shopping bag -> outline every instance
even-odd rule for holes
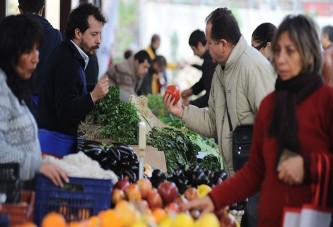
[[[313,190],[313,199],[311,204],[305,204],[300,208],[292,208],[288,207],[284,209],[282,227],[330,227],[332,211],[328,206],[328,192],[329,184],[330,164],[329,159],[327,155],[320,155],[317,165],[319,179],[317,183],[312,186]]]

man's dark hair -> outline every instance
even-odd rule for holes
[[[327,25],[328,26],[324,26],[322,29],[322,33],[328,36],[329,41],[332,42],[333,42],[333,26]]]
[[[234,45],[236,45],[241,37],[241,33],[236,19],[232,13],[228,8],[224,7],[225,8],[218,8],[215,10],[206,18],[207,24],[210,23],[212,24],[211,33],[211,38],[216,41],[218,41],[222,39],[224,39]]]
[[[151,44],[155,43],[157,40],[160,40],[160,36],[157,34],[153,34],[153,36],[151,38]]]
[[[90,4],[81,4],[70,12],[66,28],[65,33],[66,38],[71,39],[73,39],[75,34],[75,29],[79,29],[81,33],[83,33],[89,28],[88,19],[89,16],[93,16],[96,20],[104,24],[106,23],[106,19],[102,14],[99,8],[89,3]]]
[[[157,56],[156,57],[153,61],[155,63],[156,63],[161,67],[166,67],[167,63],[167,62],[164,56],[159,55]]]
[[[201,43],[202,43],[203,46],[207,45],[206,44],[206,40],[205,33],[202,31],[198,29],[194,31],[193,31],[190,36],[189,39],[189,45],[191,46],[198,47],[198,44]]]
[[[37,45],[37,49],[41,43],[42,36],[39,24],[30,15],[24,14],[14,15],[6,17],[1,21],[0,26],[0,67],[5,73],[7,77],[7,83],[10,88],[14,94],[19,100],[21,102],[29,96],[32,77],[28,80],[21,80],[16,70],[19,58],[22,54],[27,53],[33,50],[34,46]]]
[[[134,55],[134,59],[137,60],[138,60],[139,64],[143,63],[146,59],[150,64],[151,60],[151,59],[149,55],[145,50],[142,50],[138,52]]]
[[[42,8],[45,4],[45,0],[18,0],[19,6],[23,13],[38,13]]]
[[[270,23],[262,23],[253,31],[252,35],[252,39],[260,44],[270,42],[272,41],[274,34],[274,33],[276,30],[277,29],[276,26]]]

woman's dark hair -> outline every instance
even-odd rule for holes
[[[276,26],[270,23],[262,23],[253,31],[252,36],[252,40],[256,41],[257,42],[261,45],[264,45],[261,47],[266,47],[266,46],[268,42],[272,42],[273,37],[276,30]]]
[[[210,23],[212,24],[211,31],[211,38],[216,41],[218,41],[222,39],[224,39],[234,45],[236,45],[241,37],[241,33],[236,19],[232,13],[228,8],[224,7],[225,8],[218,8],[215,10],[206,18],[207,24]]]
[[[298,16],[291,15],[287,15],[278,28],[272,42],[272,50],[273,64],[276,68],[274,60],[276,56],[277,43],[282,33],[287,32],[291,40],[295,45],[300,54],[303,68],[301,72],[311,72],[320,73],[322,64],[322,57],[319,37],[316,25],[310,17],[303,15],[296,15]]]
[[[6,17],[1,21],[0,26],[0,67],[5,73],[7,77],[7,83],[10,88],[14,94],[19,100],[20,102],[29,96],[30,92],[30,86],[33,80],[32,77],[27,80],[22,80],[19,76],[16,71],[16,67],[18,63],[19,58],[22,54],[30,52],[36,44],[38,48],[40,46],[42,37],[41,34],[41,29],[37,21],[34,20],[31,15],[21,14],[22,15],[10,16]]]
[[[89,28],[88,19],[89,16],[93,16],[96,20],[104,24],[106,23],[106,19],[102,14],[99,9],[99,8],[89,3],[87,4],[82,4],[77,7],[70,12],[67,24],[65,31],[65,37],[69,39],[73,39],[75,34],[75,29],[79,29],[81,33],[83,33]]]
[[[189,39],[189,45],[197,48],[199,43],[202,43],[203,46],[205,46],[207,41],[206,40],[205,33],[202,31],[198,29],[194,31],[193,31],[190,36]]]

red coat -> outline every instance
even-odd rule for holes
[[[286,206],[294,206],[299,207],[304,203],[311,201],[311,193],[310,184],[304,184],[296,186],[289,186],[278,179],[278,174],[276,169],[277,145],[276,139],[269,136],[268,133],[269,126],[275,100],[275,93],[271,93],[262,102],[255,122],[254,135],[249,161],[236,175],[223,183],[215,187],[210,194],[216,209],[220,209],[224,206],[240,201],[260,190],[260,200],[258,206],[259,213],[258,224],[259,227],[281,227],[283,208]],[[299,125],[299,129],[298,136],[302,153],[301,155],[310,157],[311,181],[316,181],[316,172],[315,165],[316,155],[321,152],[329,153],[331,164],[333,160],[333,89],[324,85],[297,105],[297,117]]]

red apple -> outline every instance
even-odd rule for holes
[[[145,178],[143,178],[139,180],[138,179],[137,183],[139,187],[141,194],[141,195],[143,199],[147,198],[148,192],[152,189],[152,185],[150,180]]]
[[[152,211],[153,210],[157,208],[161,208],[162,206],[162,199],[160,195],[159,194],[156,189],[154,190],[150,190],[147,195],[147,201]]]
[[[163,200],[164,204],[168,204],[172,202],[173,202],[178,195],[178,189],[174,182],[164,181],[166,182],[162,182],[158,187],[158,191]]]
[[[137,184],[132,184],[128,186],[125,190],[125,194],[128,200],[131,201],[137,201],[141,200],[141,195],[139,187]]]
[[[123,190],[116,188],[114,190],[113,188],[112,195],[112,202],[114,205],[118,203],[120,201],[125,199],[125,194]]]
[[[178,213],[180,212],[180,208],[178,204],[174,202],[172,202],[168,204],[165,208],[166,211],[169,212],[173,212]]]
[[[184,195],[186,199],[189,199],[187,200],[191,201],[198,198],[198,192],[196,188],[190,187],[192,188],[188,188],[185,192]]]
[[[120,189],[124,191],[126,188],[127,187],[131,184],[130,183],[127,176],[126,177],[120,180],[117,180],[119,181],[115,184],[115,188],[116,188]]]

